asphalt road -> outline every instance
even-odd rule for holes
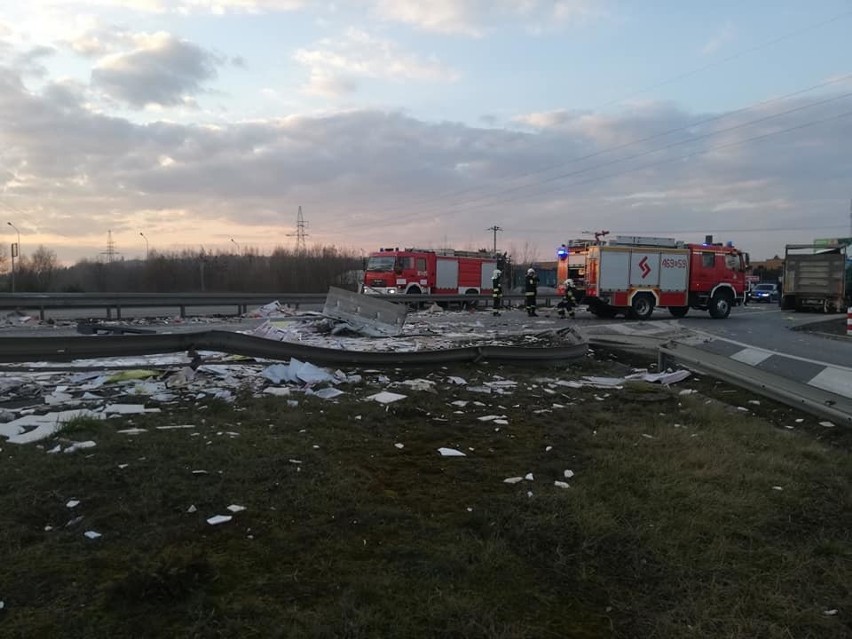
[[[733,342],[809,360],[848,367],[852,365],[852,338],[831,339],[791,328],[806,323],[824,321],[828,316],[815,313],[798,313],[782,311],[775,305],[753,303],[745,307],[734,308],[729,318],[722,320],[712,320],[707,313],[693,310],[682,320],[674,320],[666,310],[656,310],[649,323],[663,322],[667,325],[677,325]],[[609,320],[599,319],[584,310],[578,311],[576,320],[560,320],[556,315],[555,309],[542,307],[537,318],[529,318],[522,310],[508,310],[495,319],[489,311],[443,313],[432,316],[426,313],[410,314],[409,321],[445,323],[450,315],[458,323],[515,331],[523,326],[543,329],[554,326],[563,326],[572,321],[579,327],[634,326],[638,323],[620,318]],[[175,309],[127,309],[122,321],[164,332],[178,332],[208,330],[250,330],[264,320],[214,316],[234,314],[233,307],[192,308],[192,316],[181,320],[175,317]],[[87,319],[106,320],[103,311],[69,310],[55,316],[56,323],[52,325],[33,323],[20,326],[9,324],[0,328],[0,336],[75,335],[77,321]],[[148,324],[141,324],[139,318],[159,318]]]

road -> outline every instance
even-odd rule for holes
[[[727,320],[714,320],[705,314],[693,311],[679,322],[682,327],[706,333],[722,339],[807,360],[847,367],[852,365],[852,339],[831,339],[804,331],[790,330],[795,327],[836,317],[813,313],[798,313],[779,310],[777,306],[752,304],[745,307],[735,308]]]
[[[847,367],[852,363],[852,339],[831,339],[801,331],[789,330],[794,326],[827,319],[826,315],[780,311],[776,305],[752,305],[734,308],[727,320],[712,320],[707,313],[693,310],[684,319],[674,320],[667,311],[657,309],[650,321],[642,323],[620,319],[604,320],[596,318],[586,311],[580,310],[573,322],[580,328],[612,328],[614,332],[628,331],[640,326],[681,327],[714,336],[719,339],[809,360]],[[264,320],[214,317],[212,315],[233,312],[233,308],[193,308],[193,316],[182,320],[175,318],[175,309],[128,309],[126,315],[136,318],[159,317],[147,327],[162,332],[178,332],[208,330],[250,330]],[[530,318],[521,310],[506,310],[500,317],[494,318],[489,311],[446,313],[431,316],[427,313],[409,314],[409,322],[446,322],[449,316],[462,323],[512,331],[527,326],[544,328],[567,325],[568,320],[559,320],[553,308],[541,308],[539,318]],[[56,313],[57,323],[53,325],[8,326],[0,328],[0,336],[76,335],[76,321],[88,318],[105,319],[100,312],[67,309]],[[127,317],[123,320],[129,323],[131,318]]]

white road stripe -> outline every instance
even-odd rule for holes
[[[808,384],[822,389],[848,398],[852,398],[852,371],[846,369],[830,368],[826,368],[810,380]]]
[[[746,348],[730,356],[730,358],[750,365],[755,366],[759,364],[770,357],[775,354],[770,351],[752,348]]]
[[[788,354],[777,350],[771,351],[763,349],[758,349],[746,343],[727,338],[724,338],[709,332],[693,329],[692,332],[715,341],[721,341],[740,346],[746,349],[757,350],[763,350],[771,355],[777,355],[786,359],[790,359],[834,368],[840,370],[852,373],[852,368],[848,368],[818,360]]]

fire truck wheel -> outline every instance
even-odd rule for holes
[[[689,306],[677,306],[675,307],[669,307],[669,311],[672,316],[677,318],[681,318],[686,316],[689,310]]]
[[[634,319],[641,320],[648,320],[652,315],[655,307],[653,295],[642,293],[634,296],[632,302],[629,316]]]
[[[730,294],[723,292],[717,292],[710,301],[709,310],[710,316],[714,319],[724,319],[728,317],[730,313],[732,304]]]

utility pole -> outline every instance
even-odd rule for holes
[[[497,232],[500,231],[502,232],[504,230],[496,224],[490,227],[485,230],[493,231],[493,253],[496,254],[497,252]]]
[[[306,251],[306,238],[308,234],[306,231],[307,224],[302,213],[302,208],[300,205],[298,209],[296,227],[296,232],[287,234],[288,237],[296,236],[296,250],[298,254]]]

